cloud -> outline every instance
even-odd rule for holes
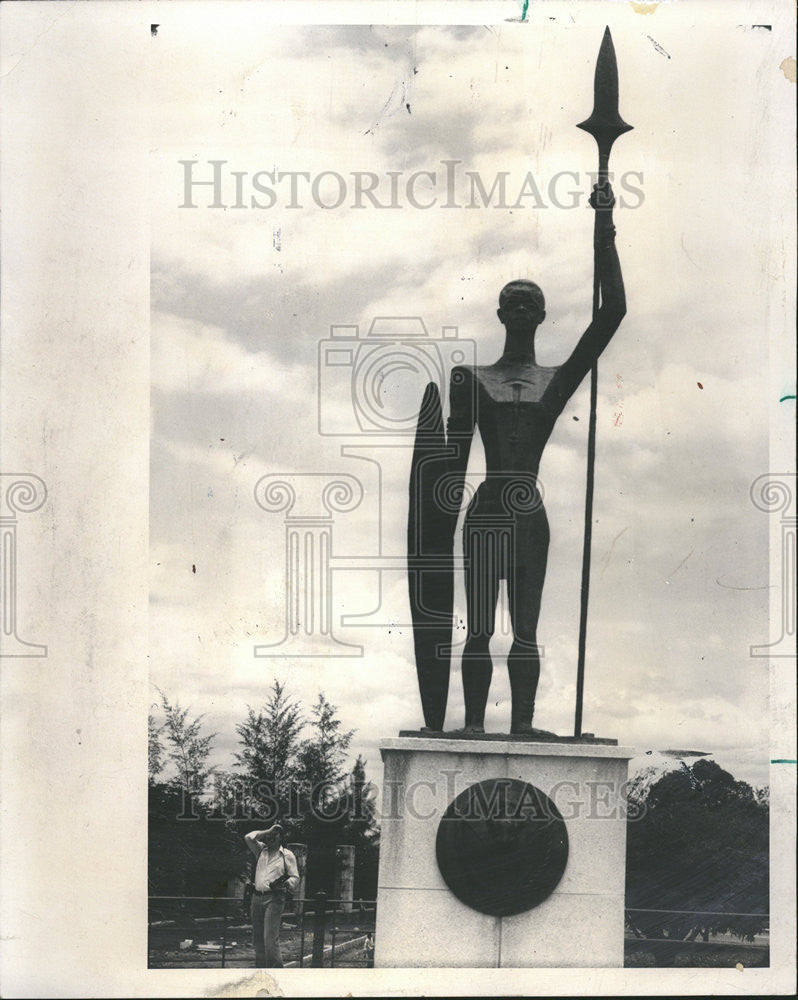
[[[498,290],[512,277],[533,277],[545,290],[548,316],[538,333],[537,357],[544,366],[564,361],[591,319],[592,215],[584,206],[596,149],[574,124],[588,113],[596,39],[583,27],[536,35],[514,25],[494,28],[290,28],[246,39],[229,27],[211,45],[197,26],[171,39],[161,58],[172,60],[153,132],[163,139],[154,158],[151,525],[153,572],[152,678],[183,701],[206,707],[230,744],[233,722],[282,675],[308,703],[322,686],[376,764],[378,738],[421,722],[404,576],[400,570],[332,573],[337,634],[366,648],[366,656],[351,660],[254,659],[253,643],[279,639],[285,626],[285,514],[264,512],[254,503],[253,486],[262,475],[345,472],[363,484],[362,506],[334,519],[334,553],[351,556],[402,555],[406,520],[409,448],[357,432],[357,363],[373,349],[365,337],[374,316],[421,316],[433,338],[447,325],[476,345],[479,364],[498,358],[504,340],[495,314]],[[729,36],[708,53],[705,35],[670,31],[658,39],[674,57],[664,61],[635,30],[619,27],[614,44],[623,57],[622,112],[636,128],[613,152],[617,195],[625,191],[620,172],[633,169],[643,197],[615,211],[628,314],[599,362],[598,431],[585,727],[636,745],[677,746],[682,739],[744,756],[740,741],[763,741],[767,688],[747,650],[767,634],[767,520],[748,501],[748,485],[769,466],[765,360],[773,301],[762,262],[771,259],[761,217],[769,151],[753,152],[752,110],[732,118],[729,107],[755,108],[762,54]],[[540,466],[552,536],[539,636],[546,649],[538,701],[538,724],[565,733],[573,726],[589,391],[585,383],[563,411]],[[346,204],[328,211],[313,203],[311,182],[300,181],[302,209],[288,209],[285,184],[271,210],[235,210],[235,171],[274,170],[339,173],[346,185]],[[213,158],[225,160],[225,209],[181,209],[184,158],[197,160],[197,178],[207,179]],[[505,170],[509,207],[443,208],[449,159],[458,159],[457,204],[468,203],[468,170],[478,171],[486,188]],[[509,717],[509,685],[503,659],[509,637],[498,635],[487,725],[500,730]],[[357,171],[376,174],[382,201],[397,171],[402,209],[352,208]],[[380,403],[412,413],[423,388],[416,377],[400,372],[380,382]],[[332,366],[319,351],[333,324],[359,326],[348,363]],[[418,193],[438,201],[430,210],[408,206],[406,179],[414,170],[436,170],[436,180],[419,178]],[[459,661],[454,659],[448,725],[462,721]],[[547,204],[514,201],[530,171]],[[579,207],[557,207],[548,184],[566,168],[557,192],[564,206],[577,191]],[[741,57],[733,80],[722,71],[730,51]],[[340,615],[367,615],[360,627],[339,625]],[[405,87],[411,112],[390,99]],[[476,444],[471,472],[479,477],[483,460]],[[394,111],[367,135],[386,103]],[[739,177],[739,163],[751,164],[752,180]],[[463,614],[462,581],[457,581],[456,608]],[[721,96],[713,71],[731,87]],[[623,84],[646,78],[639,91]]]

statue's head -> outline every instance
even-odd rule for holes
[[[545,317],[545,299],[539,286],[534,282],[524,279],[518,279],[508,283],[501,291],[499,297],[499,307],[497,314],[501,323],[507,327],[536,327]]]

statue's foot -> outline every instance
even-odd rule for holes
[[[438,734],[444,731],[441,729],[437,729],[427,726],[423,726],[420,730],[421,733],[426,734]]]
[[[553,737],[557,734],[544,730],[535,728],[529,723],[511,723],[511,735],[524,735],[548,737]]]
[[[474,734],[484,734],[485,730],[483,725],[467,724],[463,728],[455,730],[456,733],[460,733],[465,735]]]

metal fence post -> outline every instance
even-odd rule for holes
[[[323,959],[326,924],[326,919],[327,897],[325,892],[317,892],[314,897],[315,904],[313,950],[312,953],[312,968],[323,968]]]

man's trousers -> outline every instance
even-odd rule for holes
[[[267,893],[255,893],[252,898],[251,916],[252,920],[253,943],[255,952],[255,966],[259,968],[283,968],[280,946],[280,930],[285,898],[283,893],[265,892]]]

